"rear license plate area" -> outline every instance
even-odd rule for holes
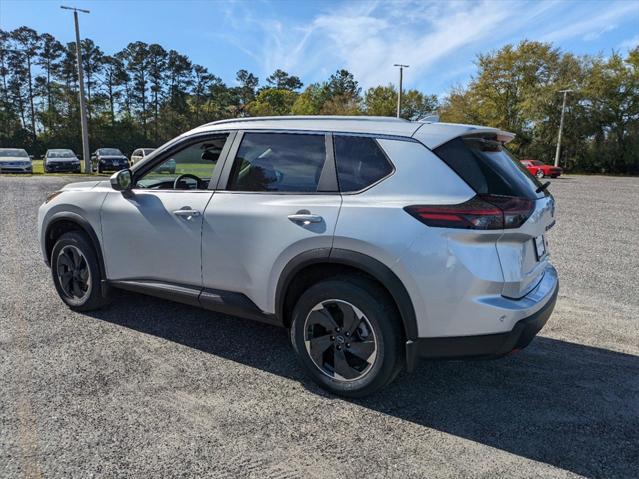
[[[547,253],[547,247],[544,235],[539,236],[534,238],[533,242],[534,242],[536,256],[538,261],[539,261],[545,257]]]

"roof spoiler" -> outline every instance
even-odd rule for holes
[[[483,130],[478,128],[477,130],[467,132],[460,136],[468,137],[467,136],[495,135],[497,140],[498,141],[504,144],[508,143],[514,139],[516,135],[513,133],[501,130],[491,129],[487,129]]]

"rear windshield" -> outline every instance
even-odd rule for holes
[[[479,194],[486,194],[519,197],[533,199],[543,197],[546,193],[536,193],[536,189],[542,185],[535,177],[531,175],[523,165],[497,140],[489,137],[458,137],[436,148],[434,152]]]

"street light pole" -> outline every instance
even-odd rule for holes
[[[403,73],[403,68],[407,68],[410,66],[408,65],[398,64],[394,64],[395,67],[399,67],[399,87],[397,101],[397,112],[396,114],[397,118],[400,118],[401,110],[402,93]]]
[[[559,166],[559,161],[563,128],[564,122],[565,109],[566,103],[567,93],[571,92],[574,90],[567,89],[559,91],[559,93],[563,93],[563,100],[561,113],[560,122],[556,152],[554,163],[554,166],[557,167]]]
[[[79,90],[80,113],[81,119],[82,145],[83,151],[83,156],[85,168],[85,174],[92,173],[92,168],[90,155],[87,114],[86,105],[86,101],[84,91],[84,86],[82,62],[80,39],[78,15],[78,12],[87,13],[87,15],[91,11],[71,7],[61,6],[62,9],[74,11],[74,16],[76,43],[76,50]]]

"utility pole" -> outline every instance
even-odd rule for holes
[[[559,161],[561,145],[563,127],[567,94],[574,90],[568,89],[559,91],[559,93],[563,93],[563,100],[561,113],[560,122],[556,152],[554,163],[554,166],[557,167],[559,166]]]
[[[399,87],[397,101],[397,115],[396,113],[397,118],[400,118],[401,110],[402,93],[403,75],[403,68],[409,68],[409,65],[399,64],[394,64],[395,67],[399,67]]]
[[[79,95],[81,122],[83,157],[85,168],[85,174],[91,174],[93,173],[90,155],[86,101],[84,91],[84,86],[82,62],[80,39],[78,13],[79,12],[90,14],[90,11],[76,8],[73,7],[61,6],[62,9],[68,10],[72,10],[74,14],[76,45],[76,50],[79,90]]]

